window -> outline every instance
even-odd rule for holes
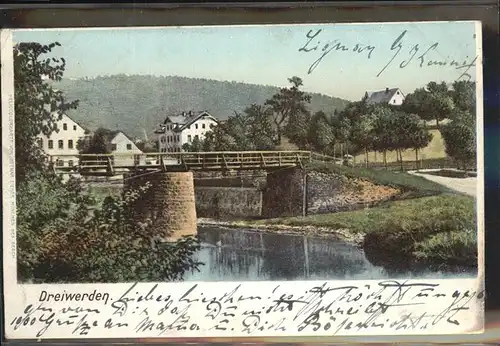
[[[56,165],[60,167],[60,166],[64,166],[64,161],[59,159],[57,159],[56,164]]]
[[[190,128],[190,126],[187,126],[188,131]]]
[[[198,124],[195,124],[195,129],[198,129]]]
[[[63,140],[59,140],[58,143],[58,148],[60,149],[64,149],[64,145]]]
[[[177,135],[177,142],[181,141],[180,140],[180,135]]]
[[[48,143],[48,147],[49,149],[53,149],[53,140],[49,140]]]
[[[396,103],[396,100],[394,98],[393,103]]]
[[[132,144],[127,144],[127,150],[132,150]]]
[[[192,141],[192,139],[191,135],[188,135],[187,138],[189,143],[193,142]]]
[[[117,149],[117,145],[116,144],[112,144],[112,151],[116,151]]]
[[[73,130],[76,131],[77,130],[77,126],[75,125],[73,125]]]
[[[73,167],[74,165],[74,161],[73,160],[69,160],[68,162],[68,166]]]
[[[63,130],[67,130],[67,123],[63,123]]]
[[[195,139],[198,140],[199,140],[199,136],[197,135],[195,135]]]
[[[205,123],[203,123],[202,126],[203,129],[205,129]]]
[[[68,149],[73,149],[73,140],[68,140]]]
[[[42,149],[43,147],[43,139],[39,138],[38,140],[38,144]]]

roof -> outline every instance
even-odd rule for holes
[[[130,141],[135,144],[134,142],[127,134],[120,130],[111,130],[105,129],[106,131],[106,139],[110,142],[119,134],[121,133]]]
[[[369,92],[367,90],[366,94],[367,98],[366,102],[370,104],[389,103],[393,96],[395,95],[397,91],[400,91],[399,88],[390,88],[392,89],[387,88],[387,89],[381,91]]]
[[[108,130],[106,133],[106,137],[109,142],[110,142],[122,131],[116,130]],[[124,135],[126,136],[125,133]]]
[[[160,125],[164,125],[170,123],[179,125],[172,130],[178,132],[183,130],[195,122],[200,118],[206,116],[217,122],[219,121],[206,111],[200,111],[198,112],[186,113],[179,115],[167,116],[163,123]],[[160,130],[155,132],[164,133]]]

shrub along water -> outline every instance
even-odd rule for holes
[[[146,191],[148,186],[136,191],[131,191],[115,197],[107,196],[101,204],[84,192],[78,181],[73,180],[65,184],[49,173],[32,173],[27,181],[18,189],[18,255],[19,281],[44,282],[96,282],[169,281],[181,280],[185,272],[198,269],[200,263],[196,262],[192,255],[200,248],[199,240],[194,237],[185,237],[174,243],[163,245],[155,242],[154,221],[138,222],[129,217],[129,206]]]
[[[472,197],[449,194],[387,202],[378,207],[362,210],[314,215],[303,217],[280,218],[254,221],[249,222],[252,226],[267,225],[280,225],[326,227],[332,229],[346,229],[353,233],[364,235],[363,247],[368,258],[373,264],[387,265],[398,263],[447,264],[451,265],[458,264],[473,267],[477,265],[477,233],[476,228],[475,201]]]

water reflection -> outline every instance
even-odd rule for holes
[[[198,272],[190,273],[185,276],[185,281],[247,281],[270,280],[338,280],[355,279],[420,278],[473,277],[477,273],[468,271],[460,270],[453,272],[441,272],[422,269],[388,270],[381,267],[372,265],[366,258],[364,252],[356,247],[334,239],[296,236],[266,233],[244,230],[233,230],[213,228],[199,227],[198,233],[202,243],[202,248],[197,254],[197,260],[206,264]]]

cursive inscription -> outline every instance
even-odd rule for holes
[[[354,283],[339,285],[325,282],[312,284],[305,282],[300,285],[266,284],[267,289],[255,289],[252,283],[225,284],[225,290],[214,290],[212,284],[144,284],[135,283],[125,287],[121,293],[101,293],[101,298],[107,294],[108,298],[97,301],[98,291],[76,293],[67,291],[49,293],[42,290],[38,304],[30,302],[17,315],[8,322],[14,332],[32,333],[37,338],[56,336],[79,337],[107,337],[188,336],[314,335],[384,334],[401,333],[425,333],[450,328],[456,332],[471,326],[463,325],[463,321],[469,321],[471,311],[484,298],[484,292],[473,289],[470,284],[445,286],[441,283],[410,281],[383,281],[360,284]]]
[[[308,74],[311,74],[327,56],[333,53],[356,54],[365,56],[367,59],[371,59],[375,51],[388,51],[391,55],[387,62],[378,71],[376,75],[378,77],[394,65],[401,70],[413,64],[421,68],[439,67],[437,68],[451,68],[459,72],[457,80],[465,79],[471,80],[470,70],[476,66],[477,56],[456,57],[448,55],[445,57],[439,51],[440,42],[434,42],[431,44],[424,45],[420,43],[408,42],[407,38],[408,34],[408,30],[403,30],[395,39],[390,46],[380,46],[359,42],[351,46],[337,39],[333,40],[324,39],[323,29],[310,30],[305,34],[306,39],[304,44],[297,51],[315,56],[315,59],[308,68]]]

